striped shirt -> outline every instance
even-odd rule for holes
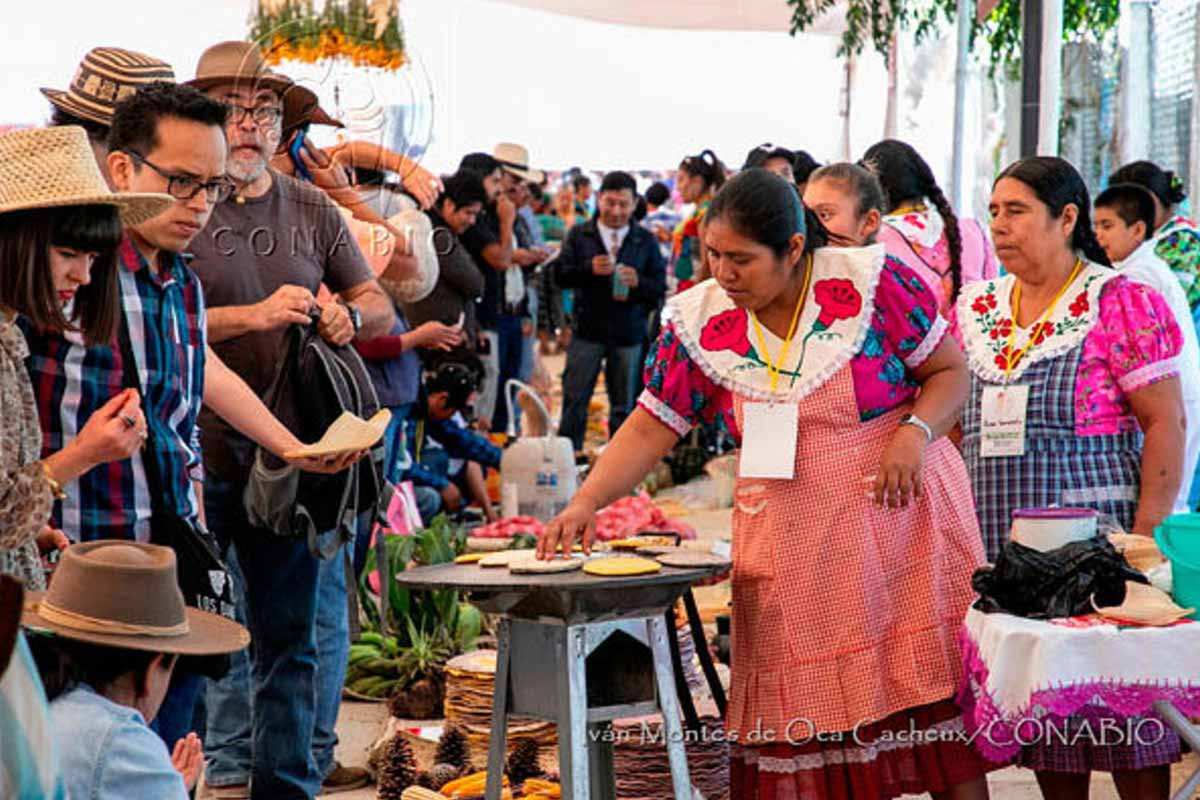
[[[178,254],[163,253],[158,270],[152,270],[127,237],[118,248],[120,293],[143,395],[143,406],[166,495],[164,506],[185,519],[196,520],[199,505],[192,481],[203,479],[197,417],[203,401],[204,367],[207,339],[204,303],[200,282]],[[31,355],[28,363],[43,432],[43,456],[53,453],[75,438],[92,413],[123,389],[123,361],[118,339],[107,345],[86,347],[78,333],[40,333],[24,325]],[[100,465],[65,487],[66,499],[55,503],[52,522],[76,542],[105,538],[149,540],[151,505],[143,463],[146,449],[128,460]]]

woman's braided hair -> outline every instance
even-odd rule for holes
[[[904,202],[928,198],[942,218],[949,251],[952,282],[951,303],[957,298],[962,286],[962,235],[956,213],[938,184],[929,165],[914,148],[904,142],[889,139],[881,141],[867,150],[861,163],[877,176],[888,198],[888,213],[892,212]]]

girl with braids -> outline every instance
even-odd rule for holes
[[[1182,333],[1165,299],[1154,290],[1129,280],[1111,268],[1091,229],[1088,191],[1076,170],[1062,158],[1038,157],[1015,162],[998,177],[990,201],[991,233],[1006,276],[964,286],[957,308],[971,375],[971,388],[963,419],[963,448],[989,560],[999,555],[1015,509],[1056,505],[1089,507],[1114,517],[1129,532],[1149,536],[1174,505],[1183,474],[1184,410],[1179,375]],[[1179,739],[1167,725],[1158,743],[1103,744],[1073,734],[1085,726],[1083,718],[1070,717],[1067,737],[1055,736],[1023,748],[1018,763],[1034,770],[1046,798],[1087,798],[1091,770],[1112,771],[1121,798],[1167,798],[1170,764],[1180,759]],[[1001,418],[1024,420],[1014,439],[990,436]]]
[[[960,347],[948,339],[933,296],[914,272],[886,256],[881,246],[829,248],[819,221],[807,214],[792,184],[759,167],[739,173],[717,194],[708,213],[704,241],[714,278],[668,300],[662,331],[647,364],[645,393],[566,510],[548,525],[539,543],[539,556],[570,551],[576,538],[591,549],[595,510],[626,494],[691,427],[719,417],[741,445],[734,517],[732,685],[726,727],[734,741],[730,796],[742,800],[839,800],[930,793],[939,800],[984,800],[988,764],[964,742],[944,736],[911,736],[909,732],[961,731],[961,713],[952,700],[962,675],[956,637],[971,599],[970,576],[984,558],[962,458],[944,435],[960,412],[968,381]]]
[[[995,278],[998,272],[993,249],[977,221],[958,218],[935,178],[927,162],[909,144],[895,140],[883,140],[867,150],[861,163],[878,177],[886,196],[885,213],[879,239],[889,254],[901,260],[920,275],[938,298],[939,308],[951,321],[951,329],[957,339],[962,340],[951,313],[962,286],[975,280]]]
[[[721,188],[725,180],[725,167],[711,150],[706,149],[699,154],[683,159],[677,172],[676,186],[684,203],[695,205],[692,215],[677,226],[672,237],[672,253],[669,272],[678,283],[678,291],[683,291],[708,277],[700,241],[702,223],[716,191]]]
[[[1109,184],[1133,183],[1141,186],[1151,192],[1156,208],[1155,230],[1152,238],[1155,254],[1164,260],[1178,278],[1185,289],[1196,326],[1200,327],[1200,230],[1194,221],[1177,213],[1177,206],[1188,198],[1182,180],[1172,172],[1145,160],[1124,165],[1110,176]]]

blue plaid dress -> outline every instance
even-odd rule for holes
[[[1138,499],[1143,435],[1139,432],[1082,436],[1077,435],[1075,412],[1076,383],[1083,342],[1061,356],[1032,363],[1012,385],[1029,385],[1025,456],[981,458],[980,418],[983,390],[992,384],[972,372],[970,396],[963,415],[963,455],[969,471],[988,561],[993,563],[1008,535],[1014,509],[1056,505],[1093,508],[1116,519],[1127,531],[1132,525]]]
[[[1012,512],[1017,508],[1057,505],[1093,508],[1112,517],[1128,530],[1132,525],[1138,499],[1143,435],[1139,432],[1081,436],[1076,433],[1075,407],[1076,383],[1084,342],[1057,357],[1033,363],[1011,384],[1029,386],[1025,456],[981,458],[981,412],[983,389],[994,384],[972,372],[970,396],[963,416],[963,455],[970,475],[987,557],[993,563],[1008,535]],[[1016,763],[1032,770],[1080,774],[1096,771],[1135,770],[1178,762],[1181,745],[1177,734],[1164,724],[1161,737],[1152,743],[1092,743],[1083,732],[1100,730],[1106,716],[1124,726],[1126,719],[1111,712],[1097,711],[1058,720],[1058,729],[1070,731],[1065,742],[1055,738],[1022,748]]]

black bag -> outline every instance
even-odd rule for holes
[[[330,559],[341,545],[352,540],[357,530],[357,517],[361,512],[374,510],[382,492],[383,443],[378,444],[369,457],[335,476],[302,472],[263,449],[258,447],[244,498],[249,522],[284,537],[305,537],[315,558]],[[348,411],[367,420],[381,408],[371,380],[357,352],[350,346],[334,346],[325,341],[317,331],[318,314],[314,314],[309,326],[291,325],[279,367],[263,401],[277,419],[303,441],[317,441],[342,413]]]
[[[235,620],[235,608],[231,580],[214,538],[198,521],[193,522],[183,518],[165,505],[166,493],[155,454],[152,428],[147,427],[148,437],[143,448],[142,459],[151,505],[151,543],[171,548],[176,554],[178,583],[186,605]],[[126,319],[123,312],[119,333],[123,370],[123,387],[137,390],[145,410],[144,395],[140,383]],[[216,679],[222,678],[229,668],[230,657],[226,655],[191,659],[189,670]]]
[[[980,596],[973,607],[986,613],[1002,612],[1032,619],[1066,618],[1094,611],[1092,599],[1101,607],[1120,605],[1125,597],[1125,581],[1149,583],[1144,575],[1130,567],[1105,537],[1097,537],[1086,541],[1074,542],[1049,552],[1042,552],[1011,541],[1005,544],[994,566],[981,568],[973,574],[972,586]]]

